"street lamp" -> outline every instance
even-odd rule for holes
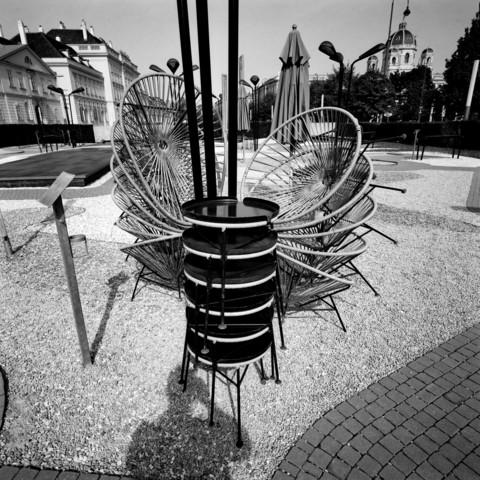
[[[161,68],[154,64],[151,64],[149,68],[154,71],[158,73],[166,73],[165,70],[161,69]]]
[[[174,58],[170,58],[167,62],[167,65],[170,70],[172,73],[174,75],[179,66],[179,62],[178,60]]]
[[[333,61],[339,63],[340,67],[339,74],[339,82],[338,95],[337,106],[341,107],[342,98],[343,80],[344,68],[343,59],[343,55],[339,52],[336,51],[334,45],[328,41],[323,41],[319,47],[319,51],[323,53],[329,57]]]
[[[250,78],[250,82],[253,84],[253,88],[250,83],[243,79],[240,79],[239,82],[241,84],[252,89],[253,97],[253,110],[252,119],[253,127],[252,129],[253,133],[254,151],[256,151],[258,147],[258,108],[257,89],[257,85],[260,80],[258,76],[254,75]]]
[[[82,87],[79,87],[68,94],[68,102],[70,114],[70,118],[73,125],[74,124],[73,113],[72,115],[71,99],[71,95],[84,92],[86,90]]]
[[[67,130],[69,139],[69,143],[71,143],[72,147],[75,148],[74,140],[73,142],[71,136],[70,124],[70,120],[67,106],[67,102],[65,96],[64,90],[62,88],[54,86],[55,85],[48,85],[47,87],[48,89],[57,93],[61,95],[63,100],[64,108],[66,116],[68,128]]]
[[[173,74],[176,74],[175,73],[178,68],[179,64],[177,60],[173,58],[168,60],[167,65]],[[167,72],[155,64],[151,64],[149,68],[154,71],[158,73],[165,73]],[[193,65],[192,67],[192,71],[195,71],[199,69],[199,65]],[[183,71],[182,73],[178,76],[183,76]]]
[[[385,44],[379,43],[365,52],[361,55],[351,64],[349,74],[348,85],[347,90],[346,109],[349,105],[349,101],[351,84],[354,68],[353,68],[355,63],[361,60],[369,57],[385,49]]]

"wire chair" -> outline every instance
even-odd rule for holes
[[[275,201],[280,207],[280,215],[272,221],[275,229],[287,224],[299,226],[313,219],[316,211],[335,194],[342,184],[350,175],[358,158],[361,141],[361,129],[356,119],[344,110],[332,107],[312,109],[293,117],[273,131],[261,145],[246,168],[241,183],[240,192],[241,197],[251,196]]]

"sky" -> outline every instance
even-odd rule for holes
[[[310,74],[324,74],[332,72],[334,64],[317,49],[322,41],[328,40],[343,54],[345,64],[350,63],[376,44],[387,42],[392,0],[239,0],[239,55],[244,55],[245,79],[257,75],[262,80],[278,75],[281,67],[279,56],[291,27],[295,24],[310,55]],[[67,28],[79,28],[84,18],[88,27],[93,26],[96,35],[112,43],[115,49],[125,51],[138,67],[140,73],[149,73],[149,64],[155,64],[168,71],[166,61],[173,56],[182,63],[176,0],[0,0],[0,21],[4,37],[10,38],[18,33],[17,21],[22,20],[33,33],[41,24],[45,31],[58,27],[61,20]],[[408,0],[411,14],[406,19],[408,28],[417,38],[417,61],[422,50],[429,47],[434,50],[433,73],[443,73],[446,60],[456,51],[457,42],[471,22],[479,8],[479,0]],[[228,72],[228,0],[208,0],[213,93],[221,93],[221,75]],[[193,64],[199,64],[195,0],[188,1]],[[392,34],[397,30],[407,4],[407,0],[393,0]],[[365,73],[366,59],[356,63],[356,73]],[[201,84],[198,70],[195,74],[195,83]]]

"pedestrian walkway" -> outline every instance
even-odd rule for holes
[[[452,478],[468,480],[480,479],[480,325],[479,323],[338,405],[320,418],[293,446],[274,474],[271,480],[320,480],[365,480],[377,478],[387,480],[408,479],[412,480]]]

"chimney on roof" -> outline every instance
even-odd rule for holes
[[[43,33],[44,31],[43,27],[41,26],[43,25],[39,25],[38,30],[38,31]]]
[[[89,28],[91,35],[96,35],[94,34],[94,30],[93,26],[90,26]]]
[[[88,37],[87,34],[87,28],[85,20],[82,20],[81,26],[83,34],[83,40],[86,41]]]
[[[113,49],[113,45],[111,39],[108,43],[109,47]]]
[[[61,29],[65,29],[65,25],[62,20],[61,22],[60,20],[59,24],[59,28]]]
[[[25,33],[30,33],[29,30],[28,26],[26,24],[24,27]]]
[[[23,45],[27,45],[27,40],[24,25],[22,21],[20,20],[18,20],[18,28],[20,36],[21,42]]]

